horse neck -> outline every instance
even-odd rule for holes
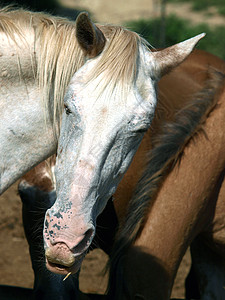
[[[5,190],[20,177],[28,171],[34,166],[48,157],[56,151],[57,142],[54,136],[51,124],[45,124],[44,116],[42,115],[40,110],[32,110],[32,106],[26,111],[26,105],[24,102],[21,108],[18,107],[13,109],[13,113],[10,114],[14,119],[6,117],[0,113],[1,122],[0,127],[0,137],[1,141],[0,150],[1,159],[0,172],[0,194]],[[18,122],[14,121],[18,118]],[[21,109],[20,112],[16,109]]]
[[[142,275],[150,269],[152,265],[157,267],[154,273],[154,277],[151,281],[153,287],[160,278],[164,278],[163,286],[161,289],[167,293],[172,287],[176,272],[182,257],[188,246],[200,232],[204,232],[204,236],[210,227],[210,241],[212,237],[212,229],[214,225],[215,217],[215,208],[217,204],[217,198],[219,189],[224,176],[225,156],[224,158],[225,136],[223,131],[219,130],[223,125],[225,121],[225,90],[224,81],[214,96],[218,104],[210,114],[202,127],[203,130],[198,132],[194,139],[189,142],[184,150],[184,154],[181,158],[180,162],[175,167],[167,176],[158,191],[155,197],[154,202],[145,217],[145,222],[143,228],[134,244],[135,246],[133,252],[143,249],[142,258],[147,260],[141,264],[145,267],[139,271]],[[141,258],[137,262],[140,265]],[[135,257],[134,252],[131,257]]]
[[[1,71],[0,78],[0,104],[1,108],[0,113],[0,153],[1,157],[0,170],[0,194],[20,177],[35,165],[45,159],[56,151],[56,140],[54,136],[51,115],[45,115],[42,100],[42,91],[38,86],[35,74],[36,70],[34,52],[34,38],[30,32],[27,32],[26,42],[19,39],[15,42],[11,40],[4,33],[0,33],[1,37],[0,56],[0,67]]]

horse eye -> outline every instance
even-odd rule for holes
[[[64,108],[67,115],[71,114],[71,112],[72,112],[66,104],[64,104]]]

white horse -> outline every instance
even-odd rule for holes
[[[90,20],[86,14],[81,14],[77,20],[77,39],[87,58],[86,63],[73,76],[68,88],[64,101],[65,109],[62,120],[56,167],[56,177],[57,199],[54,205],[47,212],[45,222],[44,237],[48,270],[62,274],[74,273],[78,271],[85,254],[95,234],[96,218],[104,208],[108,200],[116,190],[117,186],[128,167],[144,135],[151,123],[157,102],[156,95],[156,83],[159,78],[178,64],[190,53],[196,43],[204,35],[201,35],[159,52],[150,52],[145,41],[136,34],[120,27],[110,26],[95,26]]]

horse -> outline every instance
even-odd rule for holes
[[[169,299],[175,275],[182,257],[190,243],[194,270],[198,281],[200,299],[224,299],[225,268],[224,257],[225,242],[224,235],[225,221],[224,182],[225,158],[224,154],[225,136],[223,131],[225,102],[225,73],[217,73],[204,90],[196,97],[196,101],[180,111],[173,122],[166,122],[162,132],[156,136],[144,172],[137,185],[136,191],[130,202],[126,217],[120,228],[111,257],[111,266],[109,284],[109,299]],[[193,296],[189,292],[189,299]]]
[[[119,182],[126,171],[144,135],[151,123],[154,114],[156,103],[156,83],[160,76],[167,73],[180,62],[184,60],[184,53],[193,49],[194,45],[205,35],[203,34],[162,51],[149,52],[145,41],[135,34],[117,27],[102,26],[97,28],[90,20],[85,13],[77,17],[77,37],[81,47],[89,57],[96,56],[96,52],[100,51],[94,46],[99,40],[102,44],[101,49],[102,53],[95,59],[89,60],[75,73],[70,82],[64,99],[65,109],[62,118],[55,171],[57,199],[54,204],[46,213],[44,231],[44,238],[47,269],[60,274],[76,273],[79,269],[93,238],[96,230],[96,218],[103,210],[108,200],[116,190]],[[93,40],[89,41],[91,35]]]
[[[68,273],[72,266],[73,272],[77,270],[94,235],[96,217],[103,209],[108,199],[115,189],[126,170],[139,144],[153,117],[156,103],[156,83],[160,77],[182,62],[190,53],[203,34],[163,50],[151,52],[146,42],[137,35],[121,27],[111,26],[95,25],[84,12],[80,15],[75,24],[63,19],[21,10],[6,9],[1,10],[0,17],[1,36],[0,63],[2,69],[1,78],[1,103],[3,108],[1,112],[1,183],[0,192],[2,192],[20,176],[56,151],[59,129],[61,128],[56,171],[56,183],[59,197],[68,194],[70,187],[69,180],[64,190],[60,182],[66,169],[71,180],[75,165],[70,163],[71,156],[70,147],[72,143],[86,145],[87,140],[82,136],[95,136],[90,150],[88,145],[81,152],[86,155],[91,151],[89,158],[94,159],[88,166],[82,157],[73,161],[78,162],[76,181],[72,184],[74,192],[79,191],[79,197],[83,194],[93,194],[91,185],[89,191],[86,190],[86,184],[94,181],[100,187],[96,195],[97,199],[104,195],[104,201],[87,204],[89,208],[85,218],[91,216],[91,220],[81,220],[83,215],[76,211],[80,217],[72,219],[79,221],[79,233],[73,233],[73,245],[69,248],[66,238],[69,226],[65,224],[59,225],[55,218],[68,217],[68,225],[71,218],[70,201],[59,199],[47,212],[44,231],[47,265],[53,272]],[[104,166],[102,174],[92,174],[92,162],[96,162],[99,170]],[[110,163],[118,149],[120,153],[116,166]],[[68,89],[63,110],[63,100],[66,88]],[[75,140],[69,138],[68,133],[76,136]],[[75,203],[75,210],[79,210],[80,203]],[[108,170],[113,175],[113,180],[109,179]],[[102,144],[99,148],[99,141],[96,137],[101,138]],[[54,47],[49,48],[49,40]],[[63,237],[58,236],[63,231]],[[76,251],[69,251],[71,247]],[[81,151],[77,148],[77,154]],[[63,114],[61,127],[62,109]],[[99,161],[96,157],[101,156]],[[81,169],[86,171],[80,173]],[[111,185],[106,184],[110,181]]]
[[[191,64],[196,76],[200,78],[197,86],[196,78],[191,77],[198,89],[201,84],[208,80],[209,74],[206,61],[211,61],[211,65],[218,68],[218,69],[225,70],[225,64],[220,60],[210,55],[200,51],[197,51],[190,56],[183,64],[163,79],[160,84],[161,88],[162,102],[165,102],[165,94],[162,92],[167,90],[167,86],[170,85],[171,79],[175,86],[181,79],[183,84],[187,87],[186,82],[189,78],[185,79],[185,72]],[[137,170],[143,169],[143,164],[140,163],[140,160],[144,161],[145,152],[149,151],[151,143],[146,143],[146,138],[144,138],[140,148],[135,156],[134,161],[128,171],[121,183],[114,197],[113,203],[116,209],[118,219],[121,219],[124,213],[124,207],[127,206],[127,198],[129,198],[132,190],[133,190],[136,183],[133,179],[137,177]],[[35,201],[39,204],[35,210],[33,203],[30,210],[34,211],[41,210],[43,214],[43,206],[46,207],[44,203],[48,203],[49,196],[46,192],[44,202],[37,199],[42,197],[38,193],[44,193],[39,190],[37,194],[37,188],[48,191],[44,185],[42,178],[46,173],[44,164],[42,164],[39,169],[33,170],[24,177],[25,182],[20,183],[19,190],[24,206],[24,198],[27,199],[27,205],[30,205],[28,201],[32,200],[31,202]],[[97,220],[97,224],[99,220],[100,228],[108,228],[108,232],[97,232],[97,236],[100,237],[97,243],[98,245],[100,241],[107,241],[100,246],[108,255],[112,246],[109,242],[113,240],[117,226],[117,223],[114,210],[112,206],[108,206],[105,213],[103,213],[102,218]],[[158,132],[158,128],[162,122],[165,122],[166,117],[171,119],[171,117],[177,109],[173,108],[170,113],[165,116],[164,112],[160,109],[153,123],[153,128],[144,136],[147,137],[150,135],[154,140],[154,136]],[[47,298],[49,297],[48,293],[54,295],[54,277],[46,277],[43,283],[53,282],[52,284],[48,284],[48,289],[40,282],[38,287],[34,288],[34,292],[37,296],[40,288],[47,294]],[[177,101],[172,105],[177,106],[182,105],[182,102],[190,102],[191,98],[187,96],[188,92],[193,93],[193,87],[191,91],[185,90],[185,101],[175,98]],[[31,254],[33,265],[38,256],[39,265],[40,264],[39,257],[41,254],[33,251]],[[29,220],[33,218],[28,209],[27,211],[27,219],[28,227],[32,232],[33,230]],[[52,190],[52,185],[49,180],[50,176],[44,179]],[[201,57],[205,57],[204,63],[199,64],[199,53]],[[33,240],[29,237],[32,234],[30,233],[27,238],[30,245],[34,244]],[[42,278],[39,271],[36,270],[35,274],[35,278]],[[186,290],[190,293],[192,293],[193,288],[191,286]],[[62,289],[61,292],[64,296],[67,292]],[[110,246],[106,250],[105,246],[106,244]],[[211,292],[216,288],[210,287]],[[204,71],[203,66],[207,66]],[[110,200],[107,205],[111,205]],[[53,287],[53,293],[50,292]],[[96,245],[96,241],[94,241],[94,245]],[[38,237],[41,241],[41,236]],[[43,262],[44,264],[44,260],[42,256]],[[214,60],[212,65],[213,58]]]

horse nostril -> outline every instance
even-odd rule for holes
[[[73,252],[80,253],[81,253],[87,250],[87,249],[91,243],[91,239],[94,234],[94,230],[91,228],[89,229],[85,232],[84,237],[80,242],[78,245],[73,248]]]

